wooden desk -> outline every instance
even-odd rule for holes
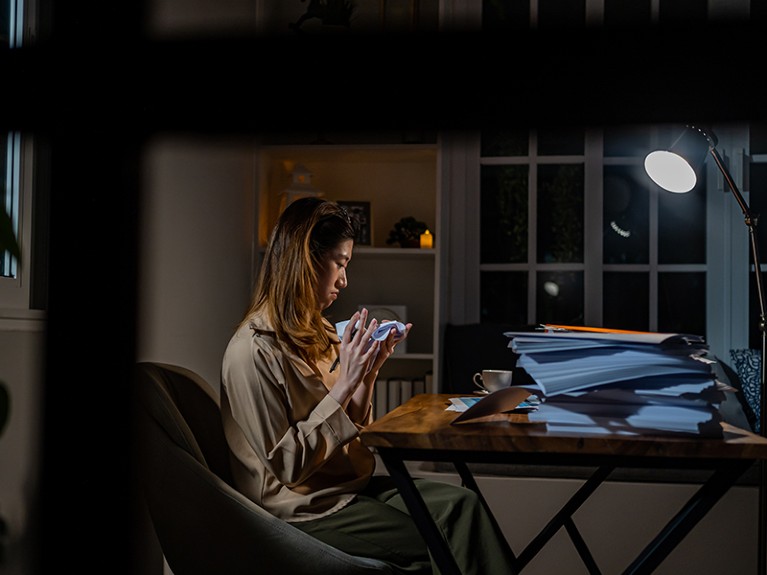
[[[446,461],[454,464],[464,484],[478,493],[484,505],[488,507],[467,465],[478,462],[598,467],[594,473],[518,556],[509,550],[514,559],[514,572],[519,573],[556,533],[561,527],[565,528],[590,573],[601,573],[572,519],[573,515],[616,467],[628,467],[709,469],[713,472],[708,479],[623,573],[651,573],[697,523],[736,482],[741,475],[759,460],[767,460],[767,439],[723,423],[725,439],[706,439],[694,437],[646,436],[630,437],[613,435],[583,436],[548,433],[545,425],[528,423],[525,415],[500,414],[482,422],[450,425],[457,414],[446,410],[451,394],[426,394],[416,396],[367,427],[361,434],[363,443],[377,451],[400,490],[443,575],[459,574],[451,552],[437,531],[405,465],[405,461]]]

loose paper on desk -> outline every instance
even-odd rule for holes
[[[451,424],[463,423],[486,416],[514,410],[531,395],[530,390],[520,387],[511,386],[491,393],[480,400],[453,420]]]

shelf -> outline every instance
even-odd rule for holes
[[[268,237],[279,215],[281,193],[289,185],[291,172],[299,163],[312,174],[311,184],[329,200],[370,203],[370,245],[356,244],[348,270],[348,282],[337,302],[324,313],[331,322],[350,318],[359,306],[406,306],[405,321],[413,323],[414,328],[409,335],[405,353],[393,355],[382,369],[382,376],[414,378],[437,372],[439,319],[437,313],[437,275],[440,232],[437,219],[438,197],[438,146],[434,144],[410,145],[281,145],[260,147],[258,214],[258,256],[263,256]],[[394,225],[406,216],[424,222],[434,235],[432,248],[404,248],[396,244],[385,244]]]

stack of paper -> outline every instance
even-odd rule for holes
[[[530,421],[546,423],[550,430],[563,429],[588,434],[614,433],[635,435],[677,433],[701,435],[721,435],[719,405],[724,398],[713,370],[714,360],[708,356],[708,347],[701,337],[682,334],[592,331],[587,328],[568,329],[545,327],[539,332],[507,332],[510,348],[519,355],[517,369],[529,376],[526,388],[540,397],[541,405],[529,415]]]

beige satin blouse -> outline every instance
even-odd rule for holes
[[[367,483],[375,468],[375,457],[361,442],[358,434],[360,427],[352,422],[340,405],[327,393],[337,379],[337,372],[329,373],[330,360],[312,367],[277,341],[274,332],[265,317],[256,314],[233,335],[225,352],[222,366],[221,411],[225,433],[233,458],[232,468],[236,487],[245,495],[274,515],[291,522],[306,521],[330,514],[350,502]]]

